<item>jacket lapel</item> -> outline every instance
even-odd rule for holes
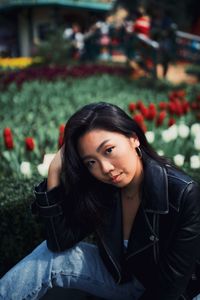
[[[142,201],[134,222],[130,236],[127,254],[127,257],[133,256],[158,242],[159,238],[158,233],[158,222],[157,222],[159,214],[167,214],[169,210],[168,191],[168,180],[167,176],[166,169],[150,158],[144,153],[143,156],[144,162],[144,176],[142,184]]]
[[[144,209],[143,204],[141,204],[136,216],[133,227],[132,228],[128,245],[127,254],[127,258],[131,256],[133,256],[143,251],[154,244],[154,243],[158,241],[158,237],[151,224],[153,223],[151,219],[152,215],[148,216],[147,215]]]
[[[106,245],[107,249],[109,249],[109,253],[111,253],[113,258],[115,262],[118,265],[119,269],[122,261],[123,249],[122,239],[123,241],[123,232],[122,215],[121,204],[120,193],[118,189],[117,189],[115,190],[114,190],[112,195],[113,203],[113,207],[107,217],[107,220],[105,220],[105,224],[98,233],[101,240],[103,240],[103,244]]]
[[[146,212],[162,214],[166,214],[169,212],[168,189],[168,178],[166,168],[160,165],[154,160],[150,158],[144,153],[144,177],[142,185],[142,200],[144,204],[144,208]]]

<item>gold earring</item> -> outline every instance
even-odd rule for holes
[[[142,157],[142,152],[139,146],[135,148],[138,156],[141,160]]]

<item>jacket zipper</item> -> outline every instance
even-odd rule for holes
[[[102,238],[101,241],[108,256],[115,268],[116,269],[119,276],[119,280],[115,283],[119,284],[122,278],[121,279],[121,274],[119,269],[118,266],[117,266],[109,252],[108,248]]]
[[[158,247],[157,243],[158,239],[158,238],[155,237],[155,241],[157,241],[153,244],[153,248],[154,258],[156,263],[158,263],[157,257],[159,257],[155,254],[157,254],[156,249],[156,247]],[[127,260],[131,257],[141,252],[151,246],[152,246],[152,244],[150,244],[142,248],[136,252],[134,253],[129,255],[126,259]],[[153,222],[153,229],[156,234],[158,233],[155,230],[156,222],[157,218],[156,220],[156,215],[154,215]],[[158,252],[158,248],[157,249]],[[146,215],[145,216],[146,218]]]
[[[158,263],[158,246],[157,244],[159,243],[154,243],[153,248],[154,255],[154,259],[156,263],[157,265]],[[157,224],[157,219],[155,214],[154,213],[153,220],[153,227],[154,231],[158,236],[157,230],[156,232],[157,226],[156,226]]]
[[[141,252],[151,246],[152,246],[152,244],[148,244],[148,245],[142,248],[136,252],[132,254],[130,254],[130,255],[126,257],[126,261],[127,260],[131,257]]]

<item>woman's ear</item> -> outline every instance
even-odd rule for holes
[[[140,146],[140,142],[137,136],[134,134],[131,138],[130,136],[130,140],[132,147],[133,145],[133,148],[139,147]]]

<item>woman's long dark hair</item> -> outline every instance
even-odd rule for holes
[[[140,142],[141,151],[162,164],[166,163],[165,159],[161,158],[150,145],[147,141],[144,133],[138,124],[121,109],[117,105],[101,102],[86,105],[76,112],[68,121],[65,128],[64,138],[62,170],[62,179],[66,190],[71,193],[73,201],[72,207],[74,207],[75,213],[89,222],[98,223],[101,221],[103,212],[109,204],[109,192],[112,192],[113,187],[99,181],[92,176],[82,162],[77,149],[78,147],[78,141],[81,136],[94,129],[101,129],[113,132],[117,132],[129,137],[133,136],[135,133]]]

